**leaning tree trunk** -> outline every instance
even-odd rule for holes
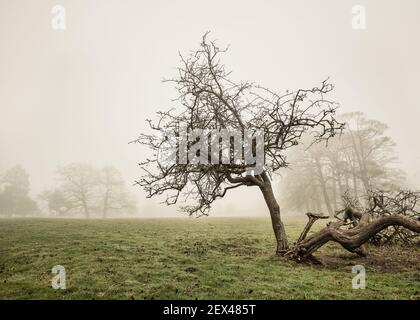
[[[280,213],[280,207],[275,198],[270,180],[266,173],[263,173],[262,178],[263,176],[264,183],[262,187],[260,187],[266,203],[270,213],[272,225],[276,240],[277,246],[276,253],[281,254],[285,252],[288,248],[288,244],[287,237],[284,226],[281,220]]]

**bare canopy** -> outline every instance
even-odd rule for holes
[[[219,48],[215,41],[209,41],[205,33],[199,48],[187,57],[181,56],[181,65],[178,69],[178,77],[167,81],[174,84],[179,94],[176,100],[177,106],[169,111],[158,112],[156,121],[148,120],[152,133],[142,134],[135,141],[152,149],[154,156],[139,164],[145,173],[137,182],[147,193],[148,197],[166,194],[166,204],[170,205],[186,200],[186,205],[182,207],[189,215],[206,215],[214,201],[225,196],[229,190],[243,186],[254,186],[260,189],[268,207],[277,243],[277,252],[283,252],[288,246],[286,234],[280,216],[280,208],[274,196],[271,184],[271,174],[279,169],[288,166],[284,150],[297,145],[304,134],[310,135],[312,143],[327,140],[342,130],[343,124],[335,120],[335,113],[339,105],[327,97],[333,86],[324,80],[319,87],[278,93],[250,82],[236,82],[231,79],[231,72],[225,69],[221,59],[228,49]],[[169,136],[163,132],[180,137],[179,127],[186,127],[189,132],[196,129],[229,130],[243,134],[245,130],[264,132],[264,156],[265,164],[261,173],[255,174],[247,174],[248,165],[243,161],[226,164],[179,163],[164,164],[158,161],[158,153]],[[229,152],[232,159],[234,141],[230,142]]]

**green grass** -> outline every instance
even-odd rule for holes
[[[302,265],[274,256],[274,243],[269,219],[223,219],[203,218],[198,219],[137,220],[133,219],[109,220],[0,219],[0,299],[7,299],[401,299],[418,298],[420,293],[420,248],[405,249],[400,247],[377,248],[369,247],[370,257],[358,258],[332,243],[315,254],[325,262],[324,266]],[[351,286],[351,267],[359,263],[366,267],[366,290],[354,290]],[[52,269],[53,265],[64,265],[67,275],[67,290],[55,290],[51,287]],[[286,227],[291,241],[297,238],[305,221],[286,221]]]

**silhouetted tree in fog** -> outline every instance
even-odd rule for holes
[[[107,218],[110,213],[115,213],[122,210],[126,211],[128,213],[133,213],[135,210],[135,201],[131,198],[129,193],[125,190],[125,186],[124,182],[120,173],[116,168],[112,167],[106,167],[99,171],[99,192],[102,204],[102,214],[103,218]]]
[[[181,56],[181,65],[178,69],[178,77],[170,80],[175,86],[179,94],[177,101],[180,108],[158,113],[158,118],[156,122],[149,121],[153,133],[141,135],[136,141],[149,147],[154,153],[154,157],[140,164],[145,173],[137,183],[146,190],[148,197],[167,194],[166,204],[170,205],[186,199],[194,204],[182,207],[190,215],[206,215],[214,201],[225,196],[229,190],[243,186],[259,188],[268,207],[277,244],[277,252],[282,252],[288,248],[287,236],[280,215],[280,207],[275,198],[271,184],[271,173],[288,166],[284,151],[298,145],[302,137],[307,134],[313,143],[327,140],[342,129],[342,125],[334,117],[338,104],[326,98],[333,88],[326,80],[318,87],[282,93],[277,93],[250,82],[234,82],[231,78],[231,72],[226,70],[220,59],[227,50],[218,47],[215,42],[208,41],[206,34],[201,41],[200,48],[185,58]],[[235,131],[244,136],[245,129],[254,132],[264,132],[264,141],[261,153],[265,160],[265,165],[262,171],[255,174],[247,174],[250,167],[244,160],[241,151],[234,163],[220,165],[191,163],[168,165],[159,163],[157,157],[168,137],[161,134],[165,132],[174,136],[180,136],[180,127],[186,128],[191,134],[196,129],[223,130]],[[234,141],[225,150],[233,157]],[[219,144],[221,140],[215,135],[208,140],[217,139],[214,143]],[[210,146],[204,146],[203,151]]]
[[[73,163],[58,169],[56,173],[59,183],[58,187],[46,191],[41,194],[41,198],[46,201],[51,214],[62,216],[68,216],[82,213],[87,218],[100,215],[105,218],[112,214],[120,213],[129,214],[133,214],[136,209],[136,204],[134,200],[126,190],[124,182],[120,173],[115,167],[106,167],[99,170],[90,165],[81,163]]]
[[[46,202],[48,207],[49,214],[56,216],[65,216],[73,207],[72,202],[68,200],[64,192],[58,189],[51,190],[47,190],[40,194],[40,199]]]
[[[73,163],[58,169],[56,173],[61,184],[60,185],[59,190],[63,193],[70,211],[82,211],[87,219],[89,218],[95,202],[96,193],[95,190],[97,186],[99,178],[97,171],[91,165],[80,163]]]
[[[373,189],[395,190],[404,186],[404,174],[394,166],[396,155],[393,142],[390,137],[386,136],[386,125],[378,121],[367,119],[361,112],[345,114],[338,117],[347,123],[346,130],[340,135],[329,140],[328,145],[317,145],[307,149],[308,143],[296,149],[289,155],[293,160],[294,165],[292,169],[286,172],[281,182],[281,196],[288,208],[292,209],[322,212],[324,208],[332,217],[340,205],[342,195],[347,194],[355,198],[366,197],[368,192]]]
[[[8,170],[0,176],[0,215],[7,216],[19,216],[32,215],[38,213],[38,208],[36,202],[29,197],[30,186],[29,179],[29,175],[24,168],[18,165]]]

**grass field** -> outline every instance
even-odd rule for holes
[[[286,259],[275,257],[272,230],[268,219],[228,219],[203,218],[199,219],[159,219],[83,220],[32,219],[0,219],[0,299],[386,299],[418,299],[420,295],[420,248],[405,249],[400,247],[377,248],[369,247],[370,256],[366,258],[355,257],[332,243],[316,253],[324,261],[325,266],[298,265]],[[51,286],[53,265],[62,265],[66,268],[67,290],[54,290]],[[366,266],[366,290],[352,290],[352,266],[359,264]],[[298,237],[304,221],[286,221],[286,228],[292,241]]]

